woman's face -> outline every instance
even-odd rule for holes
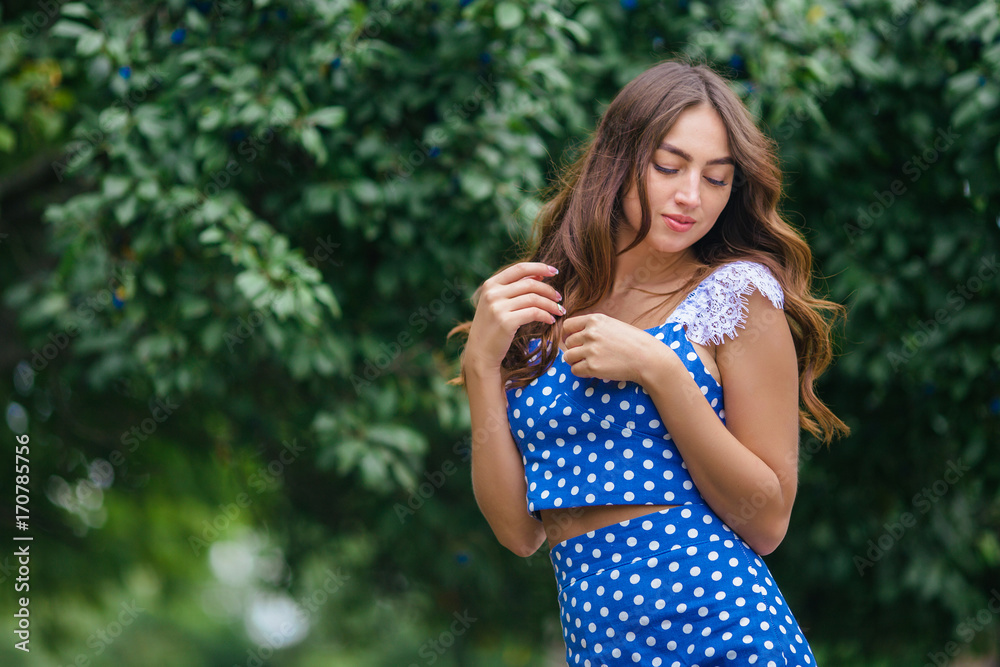
[[[652,218],[649,232],[636,249],[643,246],[660,253],[683,253],[711,229],[729,200],[734,172],[734,162],[730,153],[726,129],[719,114],[708,104],[699,104],[683,111],[657,148],[646,170],[645,181]],[[623,247],[631,242],[641,225],[641,209],[635,185],[627,193],[623,201],[624,211],[632,232],[618,247]]]

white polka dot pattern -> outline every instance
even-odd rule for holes
[[[649,394],[636,382],[616,382],[593,378],[580,378],[572,374],[560,351],[553,364],[529,385],[507,391],[508,415],[512,434],[522,456],[528,483],[527,499],[528,511],[538,518],[540,509],[597,505],[647,504],[652,505],[703,502]],[[646,331],[675,349],[699,387],[692,400],[707,401],[725,423],[722,388],[708,371],[685,335],[682,323],[669,322]]]
[[[660,511],[612,525],[558,543],[550,552],[558,589],[558,600],[568,665],[590,667],[672,666],[769,665],[815,667],[815,658],[793,614],[787,606],[765,563],[705,504],[694,504]]]
[[[551,366],[527,386],[507,389],[508,415],[512,435],[522,455],[528,489],[526,496],[528,512],[539,519],[541,509],[597,505],[645,504],[650,505],[704,503],[646,390],[636,383],[575,377],[560,350]],[[689,294],[664,324],[646,330],[671,348],[686,367],[697,388],[692,387],[691,400],[706,400],[725,424],[722,387],[706,369],[692,343],[722,342],[724,335],[735,338],[746,317],[746,295],[758,288],[777,308],[783,307],[783,294],[779,283],[765,266],[751,261],[734,261],[717,268]],[[528,351],[539,349],[537,338]]]

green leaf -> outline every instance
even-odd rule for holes
[[[351,188],[352,193],[359,202],[370,205],[378,202],[381,197],[381,192],[378,186],[371,180],[364,179],[355,182]]]
[[[373,452],[366,452],[361,459],[359,468],[361,472],[363,481],[371,490],[384,491],[388,490],[388,480],[387,461],[377,453]]]
[[[337,418],[334,414],[327,411],[320,410],[315,415],[312,422],[312,429],[323,439],[330,437],[331,438],[335,436],[339,427],[339,422]]]
[[[166,135],[167,130],[167,126],[162,119],[152,113],[149,107],[142,107],[135,113],[136,123],[139,130],[148,140],[157,141],[161,139]]]
[[[121,226],[126,226],[134,221],[136,215],[138,200],[135,194],[131,195],[114,208],[114,214],[116,219]]]
[[[334,207],[337,189],[327,184],[312,184],[304,187],[302,193],[303,203],[307,210],[312,213],[326,213],[332,211]]]
[[[198,128],[203,132],[211,132],[217,129],[221,124],[224,117],[220,109],[214,108],[205,108],[198,119]]]
[[[487,199],[493,192],[493,183],[492,179],[476,171],[468,171],[459,176],[462,191],[469,195],[473,200],[480,201]]]
[[[85,3],[79,2],[70,2],[60,6],[60,11],[62,15],[67,16],[81,18],[89,18],[91,15],[91,10]]]
[[[14,151],[17,145],[16,136],[11,128],[7,125],[0,123],[0,151],[10,153]]]
[[[328,307],[331,313],[339,318],[342,314],[339,305],[331,289],[326,284],[320,284],[315,287],[315,294],[317,299]]]
[[[99,119],[99,126],[102,131],[110,134],[118,131],[124,128],[129,118],[129,111],[125,108],[115,105],[104,109],[100,112]]]
[[[514,29],[522,24],[524,17],[524,12],[519,6],[511,2],[499,2],[496,8],[496,17],[497,25],[501,28],[507,30]]]
[[[150,269],[142,272],[141,277],[141,281],[145,288],[151,293],[157,296],[162,296],[166,291],[166,286],[162,278],[154,271]]]
[[[164,334],[156,333],[147,336],[139,340],[135,346],[135,353],[137,358],[143,361],[152,361],[164,358],[170,355],[172,345],[170,337]]]
[[[201,340],[201,344],[207,353],[212,354],[218,350],[224,342],[223,337],[225,333],[225,326],[221,320],[213,319],[206,324],[200,335]]]
[[[246,298],[252,302],[268,288],[269,284],[268,280],[255,270],[246,270],[237,275],[234,282]]]
[[[216,223],[224,220],[229,212],[229,207],[216,199],[207,199],[201,208],[202,219],[207,223]]]
[[[341,126],[344,122],[347,116],[345,108],[341,106],[333,106],[317,110],[309,114],[306,119],[313,124],[329,128],[333,128]]]
[[[102,193],[107,199],[112,200],[121,198],[129,189],[133,183],[132,179],[127,177],[114,175],[108,175],[103,179],[102,188]]]
[[[203,297],[190,295],[185,295],[179,298],[179,310],[181,317],[188,320],[200,317],[210,312],[211,308],[210,302]]]
[[[54,24],[48,33],[52,36],[72,38],[78,39],[84,35],[95,32],[93,29],[76,21],[65,19],[61,19]]]
[[[391,460],[390,466],[393,476],[401,488],[411,491],[417,487],[418,479],[413,469],[409,466],[398,460]]]
[[[276,315],[283,319],[295,313],[295,293],[293,289],[289,288],[282,291],[271,301],[271,308]]]
[[[104,44],[105,38],[102,33],[95,31],[91,31],[82,35],[77,42],[76,47],[77,55],[85,57],[91,56],[99,51]]]
[[[311,126],[302,127],[301,133],[302,143],[304,148],[315,157],[318,165],[324,165],[329,157],[321,135],[315,127]]]
[[[582,25],[576,21],[567,19],[563,24],[563,28],[570,32],[573,36],[580,44],[585,46],[589,44],[591,36],[589,31]]]
[[[222,230],[217,227],[210,227],[201,232],[199,236],[199,240],[201,243],[206,245],[218,243],[224,240],[225,236]]]
[[[374,443],[390,446],[402,453],[418,455],[424,453],[427,445],[426,438],[416,431],[407,427],[391,424],[378,424],[368,428],[366,432],[367,438]]]
[[[142,200],[147,201],[160,198],[161,194],[161,190],[158,182],[153,179],[147,179],[142,181],[141,181],[136,189],[137,196]]]

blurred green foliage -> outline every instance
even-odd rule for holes
[[[990,455],[1000,436],[1000,356],[997,257],[1000,217],[1000,12],[996,2],[750,0],[589,3],[572,0],[425,2],[389,1],[42,2],[5,2],[0,29],[0,276],[3,292],[0,399],[10,431],[31,437],[32,654],[0,646],[4,665],[542,665],[561,652],[554,584],[546,550],[521,560],[499,547],[475,506],[468,475],[468,415],[463,392],[444,383],[456,373],[459,343],[444,341],[447,330],[472,315],[471,294],[526,238],[543,186],[587,136],[615,92],[644,68],[675,53],[704,58],[723,69],[780,148],[787,179],[786,213],[815,248],[818,285],[851,312],[838,334],[840,357],[820,385],[821,394],[855,431],[830,449],[803,439],[800,489],[789,535],[768,561],[823,665],[908,665],[996,651],[1000,621],[986,606],[1000,580],[1000,460]],[[12,550],[6,550],[0,580],[13,590]],[[5,517],[14,515],[12,492],[3,480]]]

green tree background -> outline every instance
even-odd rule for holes
[[[523,560],[500,548],[475,505],[469,478],[469,421],[463,390],[444,384],[456,372],[460,343],[444,334],[472,314],[471,293],[525,241],[543,186],[587,136],[616,90],[649,65],[677,53],[702,58],[724,70],[779,146],[788,184],[784,211],[815,248],[817,284],[850,312],[838,335],[838,359],[818,389],[854,433],[830,448],[804,437],[799,496],[787,539],[767,560],[824,666],[954,664],[996,654],[1000,631],[1000,355],[997,252],[1000,239],[1000,12],[997,1],[779,0],[352,2],[347,0],[140,2],[5,2],[0,17],[0,357],[3,427],[0,663],[14,665],[544,666],[562,664],[555,588],[546,548]],[[15,529],[15,449],[19,433],[30,437],[30,529]],[[30,593],[18,593],[14,535],[30,535]],[[15,649],[18,597],[30,595],[30,654]]]

